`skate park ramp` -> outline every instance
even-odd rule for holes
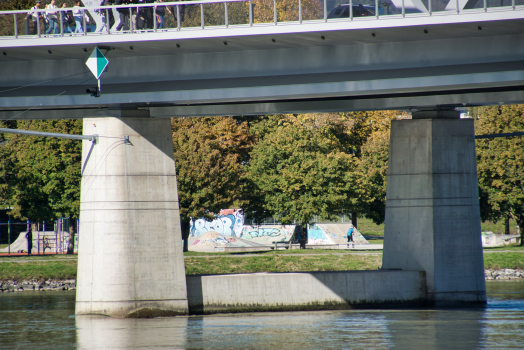
[[[18,252],[22,250],[27,252],[27,241],[26,237],[27,231],[23,232],[21,232],[18,237],[14,242],[12,242],[10,246],[2,249],[0,249],[0,253],[8,253],[9,251],[12,253]],[[33,234],[33,247],[36,247],[37,241],[37,237],[36,238]]]
[[[225,235],[215,231],[209,231],[199,236],[190,237],[188,241],[188,251],[197,251],[204,252],[215,251],[220,248],[231,247],[266,247],[267,245],[253,240],[239,237],[235,237],[230,235]]]
[[[69,232],[65,231],[58,233],[58,234],[53,231],[33,231],[33,235],[32,254],[44,253],[45,243],[49,244],[46,249],[46,253],[65,253],[69,244]],[[7,247],[0,249],[0,254],[8,253],[27,252],[27,240],[26,238],[27,230],[19,234],[18,238]],[[77,237],[75,237],[74,246],[74,252],[78,252],[78,244]]]
[[[309,226],[308,233],[308,245],[335,244],[347,244],[347,231],[349,230],[351,223],[337,223],[335,224],[317,224]],[[355,244],[369,244],[359,231],[355,227],[353,234]]]

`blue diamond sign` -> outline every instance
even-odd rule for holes
[[[99,79],[104,70],[107,66],[109,62],[99,49],[100,48],[96,47],[86,62],[86,64],[96,78]]]

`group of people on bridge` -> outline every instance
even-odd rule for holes
[[[72,9],[67,11],[59,11],[59,7],[56,4],[56,0],[49,0],[44,7],[41,0],[36,0],[35,4],[25,18],[25,34],[30,35],[43,34],[47,35],[84,33],[88,29],[83,26],[91,22],[91,18],[86,10],[80,9],[83,6],[82,1],[77,1]],[[164,29],[166,12],[173,16],[176,24],[179,13],[181,22],[184,18],[184,6],[180,5],[177,12],[176,6],[166,6],[160,5],[145,7],[117,7],[125,5],[144,5],[148,3],[161,3],[165,0],[98,0],[97,6],[116,6],[119,18],[119,23],[114,31],[126,31],[154,29]],[[101,8],[94,11],[101,19],[96,32],[108,31],[115,23],[115,18],[112,9],[107,9]],[[64,2],[60,4],[60,8],[68,8],[68,4]],[[39,26],[44,29],[39,32],[38,29]],[[45,9],[57,11],[40,11]],[[59,24],[61,19],[62,25]]]

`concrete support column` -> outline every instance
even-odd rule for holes
[[[76,301],[76,314],[100,314],[119,317],[141,317],[164,316],[188,313],[188,307],[184,264],[182,248],[177,188],[170,119],[126,117],[127,112],[136,116],[139,111],[112,111],[107,113],[119,117],[84,118],[84,134],[99,134],[98,143],[91,149],[91,141],[83,141],[83,168],[81,197],[77,296]],[[124,142],[124,135],[129,135],[129,143]]]
[[[418,117],[429,119],[398,120],[392,122],[390,148],[384,241],[383,269],[421,270],[426,272],[428,300],[439,307],[459,303],[486,303],[483,256],[481,238],[474,132],[474,120],[468,119],[448,119],[450,114],[431,119],[437,115],[425,112]]]

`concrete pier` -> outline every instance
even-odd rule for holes
[[[100,134],[97,144],[93,148],[90,141],[83,141],[83,173],[82,180],[76,308],[76,314],[100,314],[118,317],[146,317],[184,314],[188,312],[187,294],[181,237],[177,188],[170,120],[145,118],[126,117],[127,111],[111,111],[113,117],[84,119],[84,134]],[[124,134],[129,136],[129,144],[123,140]]]
[[[474,121],[470,119],[458,119],[458,115],[452,111],[442,113],[427,111],[414,116],[422,119],[392,121],[384,241],[383,269],[417,270],[426,272],[427,290],[427,299],[438,307],[466,303],[485,303],[486,299],[476,167],[474,131]]]
[[[339,271],[283,273],[264,273],[187,276],[188,300],[191,313],[206,313],[308,310],[350,309],[352,308],[393,305],[397,306],[406,304],[421,305],[425,304],[426,290],[425,273],[421,271]]]

